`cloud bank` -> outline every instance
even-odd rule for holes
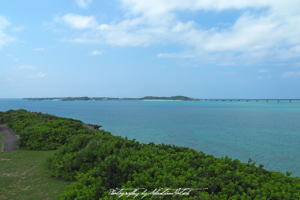
[[[238,0],[232,0],[228,1],[220,0],[190,0],[186,1],[176,0],[154,0],[150,1],[130,0],[120,0],[122,6],[125,12],[125,19],[119,22],[111,22],[99,24],[94,16],[85,16],[73,14],[66,14],[58,20],[63,22],[71,28],[83,31],[78,37],[65,39],[65,41],[81,43],[104,43],[119,46],[146,46],[160,44],[177,44],[187,47],[190,51],[176,52],[161,52],[156,56],[168,58],[195,58],[203,62],[217,64],[228,63],[239,64],[243,64],[259,62],[273,62],[284,61],[292,59],[299,59],[300,55],[300,13],[298,8],[300,7],[300,1],[296,0],[246,0],[242,1]],[[205,11],[222,12],[230,9],[239,10],[244,11],[235,21],[232,25],[221,28],[217,26],[206,29],[202,28],[193,20],[185,22],[180,19],[180,12],[187,11],[195,12],[203,10]]]
[[[15,40],[13,37],[9,36],[4,33],[3,34],[3,29],[10,25],[10,23],[2,16],[0,16],[0,49],[6,44]]]
[[[282,78],[297,77],[299,77],[300,75],[300,71],[296,72],[286,72],[281,75]]]
[[[98,51],[97,51],[93,51],[92,50],[91,55],[95,56],[96,55],[101,55],[103,53]]]
[[[268,69],[267,69],[262,69],[257,71],[260,73],[270,72],[269,71]]]
[[[28,69],[37,69],[35,67],[28,65],[23,65],[14,69],[21,69],[19,70]]]

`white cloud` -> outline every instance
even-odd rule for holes
[[[40,51],[44,51],[46,49],[42,48],[36,48],[33,50]]]
[[[6,81],[8,82],[12,82],[14,80],[10,78],[7,78]]]
[[[109,29],[109,25],[105,24],[100,24],[102,25],[98,26],[99,31],[100,30],[104,30]]]
[[[39,77],[43,77],[47,74],[39,72],[40,73],[36,76]]]
[[[10,23],[6,20],[7,19],[1,16],[0,17],[0,30],[5,28],[6,27],[10,25]]]
[[[58,17],[58,20],[61,20],[68,24],[73,28],[77,29],[81,29],[92,28],[96,26],[98,24],[93,16],[87,17],[79,15],[67,14],[64,16],[60,19]]]
[[[104,52],[97,51],[93,51],[92,50],[91,55],[95,56],[96,55],[100,55]]]
[[[283,78],[293,77],[297,77],[300,76],[300,71],[296,72],[285,72],[280,76]]]
[[[10,42],[14,41],[16,40],[12,37],[5,34],[4,34],[2,30],[6,27],[10,25],[10,24],[4,17],[0,16],[0,48],[6,44]]]
[[[75,3],[81,8],[87,8],[89,5],[90,4],[94,1],[92,0],[75,0]]]
[[[192,21],[190,21],[186,23],[179,22],[173,27],[171,31],[174,32],[178,32],[185,31],[190,29],[194,26],[194,22]]]
[[[106,43],[121,46],[145,46],[157,44],[161,44],[176,43],[190,48],[189,52],[174,53],[172,52],[159,52],[158,57],[198,58],[200,62],[210,62],[219,65],[223,63],[250,64],[257,62],[272,61],[272,62],[288,60],[295,58],[299,58],[300,44],[300,11],[296,8],[300,7],[300,0],[233,0],[229,1],[221,0],[191,0],[187,1],[177,0],[153,0],[149,1],[133,0],[121,0],[123,7],[126,12],[124,21],[98,24],[94,16],[85,16],[70,14],[66,15],[61,19],[73,28],[78,29],[91,29],[76,38],[70,39],[65,39],[65,41],[88,43]],[[184,11],[189,11],[196,12],[201,10],[219,12],[230,9],[241,10],[243,13],[234,23],[224,27],[213,27],[205,29],[200,26],[193,21],[184,22],[180,20],[179,12]],[[261,9],[253,11],[248,9]]]
[[[36,75],[29,75],[26,77],[31,78],[43,77],[47,74],[40,72]]]
[[[22,69],[20,70],[25,69],[37,69],[35,67],[27,65],[23,65],[14,69]]]
[[[269,72],[269,70],[267,69],[260,69],[262,70],[258,70],[257,72],[262,73]]]

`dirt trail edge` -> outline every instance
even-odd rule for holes
[[[0,140],[0,143],[3,143],[3,147],[4,148],[0,149],[0,153],[2,150],[3,152],[10,151],[18,150],[20,148],[17,145],[17,141],[19,138],[17,134],[13,132],[10,128],[2,125],[0,125],[0,131],[4,137],[4,139]]]

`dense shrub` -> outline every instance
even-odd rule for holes
[[[18,145],[20,149],[37,150],[54,150],[66,143],[71,137],[75,135],[86,134],[90,134],[91,132],[95,132],[88,127],[82,122],[78,120],[71,119],[58,117],[52,115],[26,111],[26,110],[21,109],[19,110],[10,110],[6,112],[0,112],[0,124],[7,124],[13,131],[19,135]]]
[[[300,199],[300,179],[284,176],[283,174],[265,170],[261,164],[257,168],[250,158],[248,163],[241,163],[238,159],[233,160],[227,157],[217,158],[213,156],[187,148],[162,144],[156,145],[153,143],[145,144],[141,144],[132,140],[128,140],[112,136],[107,137],[99,133],[98,135],[90,136],[76,136],[69,145],[65,145],[59,148],[54,156],[48,159],[48,163],[52,168],[52,175],[59,176],[69,179],[75,178],[78,181],[73,183],[66,189],[64,194],[60,195],[60,199],[86,199],[113,198],[117,199],[120,196],[113,196],[109,194],[110,189],[123,188],[145,188],[149,191],[153,191],[157,188],[208,188],[207,190],[191,191],[188,198],[195,199],[276,199]],[[183,196],[164,196],[164,199],[181,199],[186,198]],[[158,199],[163,196],[152,196],[148,195],[142,199]],[[139,200],[141,197],[134,198]]]
[[[127,197],[111,196],[110,189],[129,188],[135,189],[144,188],[151,192],[161,188],[161,193],[167,188],[175,189],[184,188],[208,188],[201,190],[192,190],[188,196],[154,196],[150,195],[143,198],[139,196],[134,199],[204,199],[202,200],[217,199],[231,200],[244,199],[265,200],[269,199],[277,200],[300,199],[300,179],[296,177],[289,177],[291,172],[282,173],[264,170],[263,165],[255,166],[251,159],[246,163],[241,163],[238,159],[233,160],[227,156],[219,158],[187,148],[162,144],[157,145],[153,143],[141,144],[137,141],[115,136],[103,130],[94,131],[85,126],[81,121],[37,113],[32,113],[24,110],[0,112],[0,124],[7,124],[20,135],[19,146],[24,149],[57,149],[55,154],[47,159],[47,163],[50,168],[50,175],[76,181],[67,187],[64,194],[59,195],[58,199],[132,199],[134,196]]]
[[[84,134],[75,136],[69,143],[64,145],[56,151],[53,157],[48,158],[48,165],[53,169],[50,173],[51,175],[69,180],[75,179],[75,176],[80,172],[86,172],[92,169],[108,155],[110,155],[113,153],[117,153],[115,147],[122,141],[122,137],[116,137],[112,136],[109,132],[101,131],[94,135],[90,135]]]

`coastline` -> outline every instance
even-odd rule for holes
[[[142,101],[185,101],[183,100],[139,100]]]

